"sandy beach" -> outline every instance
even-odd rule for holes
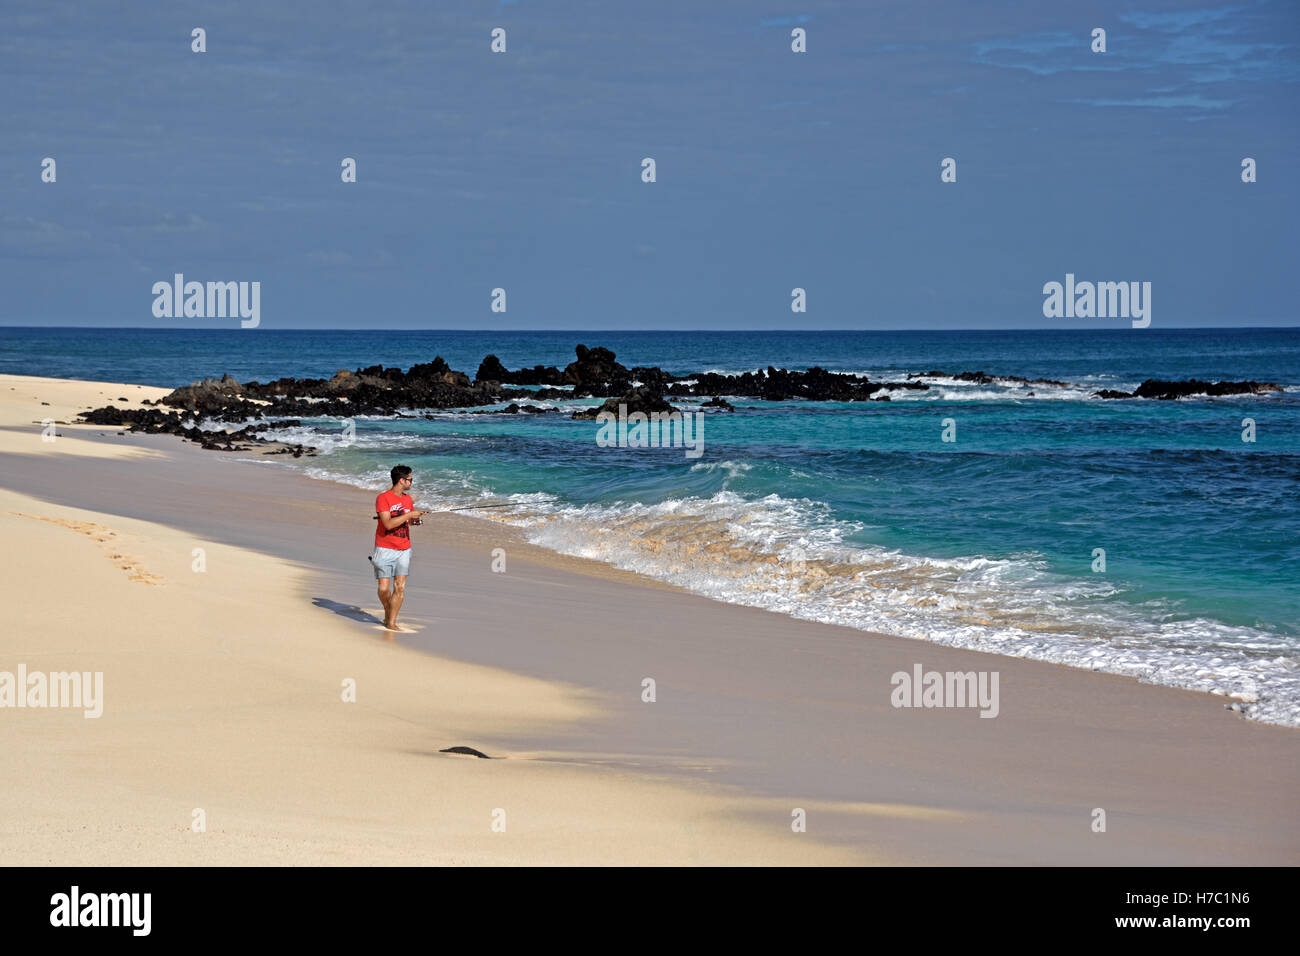
[[[102,716],[71,708],[0,708],[0,757],[16,771],[0,799],[0,857],[10,864],[904,864],[1293,865],[1300,861],[1300,737],[1294,729],[1255,723],[1225,709],[1224,698],[1060,666],[967,651],[723,604],[598,564],[531,547],[517,529],[463,515],[433,515],[418,529],[400,636],[386,639],[369,564],[372,494],[295,472],[273,458],[205,451],[169,436],[129,435],[110,427],[65,424],[85,408],[158,399],[167,389],[0,375],[0,518],[8,624],[0,637],[0,671],[103,672]],[[994,720],[971,708],[894,708],[890,675],[918,667],[943,672],[998,672],[1001,702]],[[499,760],[439,753],[453,746],[473,747]],[[506,572],[493,572],[493,549],[505,549]],[[806,833],[791,829],[797,809],[806,814]],[[642,700],[645,680],[654,680],[655,701]]]

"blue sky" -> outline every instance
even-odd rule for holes
[[[246,2],[85,4],[7,0],[0,12],[0,275],[6,295],[0,324],[237,327],[232,319],[154,319],[151,285],[182,271],[188,280],[261,281],[262,328],[914,328],[1125,327],[1123,319],[1044,319],[1042,285],[1073,272],[1080,280],[1152,282],[1153,326],[1298,324],[1293,287],[1299,243],[1300,3],[1245,0],[1230,5],[1000,2],[794,3],[721,0],[635,4],[593,0],[430,3]],[[807,29],[808,53],[790,52],[790,29]],[[340,182],[342,157],[357,159],[358,183]],[[807,289],[808,313],[790,312],[790,290]],[[940,160],[957,159],[957,183],[940,183]],[[1241,183],[1240,161],[1256,158],[1259,182]],[[489,51],[492,28],[507,30],[508,53]],[[492,288],[507,289],[508,312],[489,311]],[[1107,29],[1107,53],[1089,51],[1093,27]],[[40,182],[43,157],[56,158],[58,182]],[[207,53],[190,52],[192,28],[207,30]],[[644,156],[656,159],[658,182],[640,182]]]

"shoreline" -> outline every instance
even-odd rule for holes
[[[696,491],[666,492],[664,468],[651,465],[645,479],[660,483],[647,499],[634,490],[630,501],[603,505],[606,483],[547,504],[548,494],[520,494],[516,509],[480,516],[528,528],[529,539],[561,553],[579,554],[720,600],[856,629],[1105,672],[1216,695],[1252,720],[1300,728],[1300,680],[1287,624],[1296,609],[1276,562],[1256,561],[1264,575],[1122,575],[1115,585],[1106,579],[1102,541],[1128,559],[1127,568],[1169,566],[1178,522],[1140,539],[1104,522],[1090,529],[1090,543],[1044,526],[1050,510],[1043,493],[1003,487],[1000,496],[973,495],[964,508],[990,521],[1019,522],[1020,516],[1006,503],[1026,499],[1039,508],[1026,534],[1004,547],[966,529],[955,551],[942,535],[911,534],[945,517],[914,503],[944,500],[948,492],[899,464],[910,459],[891,455],[880,479],[894,488],[919,488],[929,495],[895,496],[884,503],[911,509],[911,520],[860,540],[854,534],[873,520],[852,498],[837,496],[832,484],[810,488],[800,482],[814,477],[791,468],[801,489],[791,497],[769,479],[756,494],[727,495],[731,474],[718,485],[712,473],[731,472],[731,461],[700,462],[685,483]],[[195,426],[235,422],[243,441],[309,442],[325,449],[316,474],[362,488],[379,469],[368,459],[364,475],[340,473],[327,420],[371,412],[399,421],[424,418],[455,421],[467,414],[462,405],[505,404],[502,383],[543,385],[571,379],[573,391],[597,401],[633,372],[645,380],[669,379],[642,395],[638,386],[615,401],[653,406],[688,381],[656,367],[625,369],[608,349],[576,346],[576,363],[510,371],[489,353],[472,381],[439,358],[406,370],[378,366],[338,371],[333,378],[277,378],[271,385],[210,378],[179,388],[165,399],[166,411],[99,408],[91,420],[183,435],[211,450],[223,444]],[[931,384],[1081,389],[1079,382],[980,372],[894,371],[895,383],[861,383],[861,387],[929,389]],[[812,368],[807,373],[771,370],[766,380],[726,380],[717,386],[744,385],[744,395],[808,391],[810,401],[830,400],[856,378]],[[1171,387],[1152,398],[1223,391],[1215,384],[1195,380],[1109,385],[1122,388]],[[551,425],[538,429],[508,418],[485,433],[549,436]],[[596,405],[543,402],[544,410],[578,418],[597,411]],[[1236,569],[1244,555],[1227,547],[1211,566]],[[499,467],[507,485],[520,489],[516,465],[507,454]],[[1218,383],[1257,392],[1281,387],[1253,380]],[[1206,587],[1228,589],[1219,605],[1195,597]],[[1092,549],[1093,571],[1078,565],[1084,543]],[[548,490],[572,489],[565,473]],[[1242,602],[1255,603],[1255,618],[1241,612]],[[468,502],[443,494],[438,504]],[[437,456],[411,464],[437,467]],[[491,414],[502,409],[483,407],[469,414]],[[753,464],[744,460],[735,467],[743,475]],[[1262,556],[1277,551],[1261,540]]]
[[[725,605],[759,610],[791,619],[844,628],[871,637],[916,641],[929,646],[951,647],[1003,659],[1021,659],[1131,680],[1147,685],[1186,691],[1218,699],[1223,706],[1253,722],[1292,729],[1300,729],[1300,720],[1291,715],[1259,717],[1254,706],[1265,696],[1254,690],[1246,694],[1238,690],[1216,688],[1212,690],[1180,683],[1177,679],[1145,680],[1130,671],[1142,669],[1130,666],[1128,672],[1113,661],[1082,661],[1067,659],[1062,648],[1033,647],[1018,655],[954,640],[941,640],[882,629],[816,614],[798,614],[788,608],[772,606],[732,594],[724,596],[670,580],[671,575],[633,569],[599,558],[576,555],[545,544],[532,543],[527,536],[531,524],[515,522],[516,514],[487,512],[501,517],[466,517],[481,525],[493,525],[517,544],[526,542],[542,556],[538,558],[578,572],[604,578],[611,574],[630,575],[629,580],[642,586],[667,588],[681,594],[688,594]],[[375,490],[352,478],[315,474],[308,477],[342,487],[353,493],[375,494]],[[835,567],[835,558],[810,558],[808,563]],[[541,513],[541,522],[554,518],[553,514]],[[912,559],[923,563],[932,559],[910,555]],[[534,511],[525,518],[535,521],[540,516]],[[531,503],[523,502],[516,507],[529,509]],[[1065,650],[1074,651],[1074,646],[1066,645]],[[959,559],[941,558],[941,562]]]
[[[695,794],[721,785],[734,806],[781,800],[783,817],[739,809],[729,826],[767,828],[776,840],[818,838],[856,858],[912,862],[1107,863],[1294,863],[1300,859],[1300,830],[1289,811],[1299,777],[1291,728],[1249,722],[1223,709],[1223,699],[1121,677],[797,619],[718,601],[609,566],[527,545],[520,530],[466,516],[438,515],[422,527],[403,617],[419,630],[399,640],[445,666],[472,666],[569,687],[591,707],[586,716],[559,726],[526,720],[493,741],[499,749],[532,755],[546,765],[633,776],[660,775]],[[39,478],[46,451],[25,450],[25,421],[5,418],[3,487],[48,484],[45,504],[157,522],[182,534],[199,535],[301,567],[296,615],[315,608],[336,611],[307,619],[314,630],[324,619],[356,636],[373,636],[347,609],[377,603],[368,566],[364,498],[349,486],[282,469],[274,475],[186,445],[169,436],[122,435],[109,426],[67,426],[80,465],[72,480]],[[1003,701],[997,720],[956,709],[891,708],[888,676],[917,664],[933,670],[1000,670]],[[787,816],[792,805],[809,809],[809,833],[793,838]],[[1113,816],[1109,835],[1090,832],[1088,813],[1099,806]],[[491,547],[505,547],[510,562],[504,575],[490,571]],[[659,695],[654,705],[641,702],[641,679],[654,675]],[[289,519],[280,501],[301,502],[306,514]],[[4,376],[1,398],[21,377]]]

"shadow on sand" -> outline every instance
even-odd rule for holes
[[[355,605],[347,605],[324,597],[317,597],[311,602],[316,606],[358,622],[383,625],[383,620]]]

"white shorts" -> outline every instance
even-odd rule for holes
[[[382,579],[408,575],[410,565],[411,549],[392,549],[380,547],[376,547],[371,558],[371,562],[374,568],[376,579]]]

